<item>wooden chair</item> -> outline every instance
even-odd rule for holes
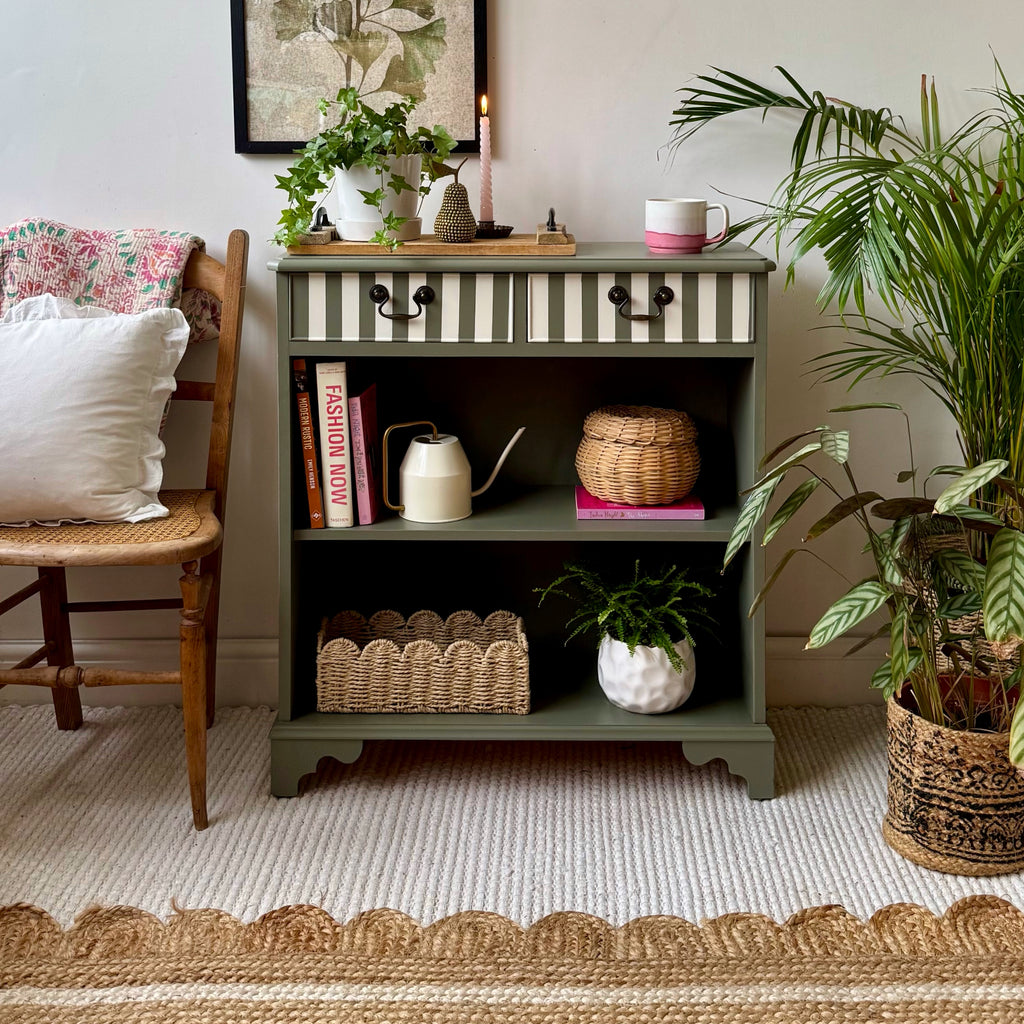
[[[222,535],[248,252],[248,234],[238,229],[230,234],[225,264],[195,251],[186,265],[184,287],[198,287],[217,296],[223,303],[215,382],[178,381],[174,400],[213,402],[205,490],[161,492],[161,501],[170,509],[171,517],[139,523],[86,524],[51,527],[0,528],[0,565],[37,566],[38,578],[0,603],[0,616],[37,593],[41,603],[44,645],[12,668],[0,671],[0,685],[23,684],[51,687],[58,729],[74,730],[83,722],[78,687],[148,683],[181,685],[187,764],[194,825],[199,830],[207,828],[206,789],[206,731],[213,721]],[[152,672],[83,668],[74,663],[70,613],[164,609],[180,609],[180,670]],[[66,566],[156,565],[181,563],[180,598],[69,602],[65,574]],[[48,667],[35,667],[45,660]]]

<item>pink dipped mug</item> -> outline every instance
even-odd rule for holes
[[[646,200],[645,241],[649,250],[656,254],[688,254],[699,253],[705,245],[723,241],[729,229],[729,213],[725,205],[692,198],[658,198]],[[721,231],[711,238],[707,233],[707,211],[717,209],[722,212],[723,224]]]

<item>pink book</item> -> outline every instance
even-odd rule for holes
[[[705,518],[704,506],[700,499],[693,495],[689,495],[673,503],[655,506],[640,506],[607,502],[592,495],[581,485],[577,485],[575,489],[576,515],[578,520],[607,519],[642,520],[701,520]]]
[[[349,399],[352,445],[353,472],[359,525],[369,525],[375,521],[379,513],[378,492],[376,395],[376,384],[372,384],[360,394]]]

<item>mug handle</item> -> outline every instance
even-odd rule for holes
[[[730,226],[729,213],[727,207],[722,204],[715,203],[713,204],[707,204],[707,210],[718,209],[722,211],[724,221],[722,229],[718,235],[706,238],[705,244],[711,244],[723,241],[727,234]]]

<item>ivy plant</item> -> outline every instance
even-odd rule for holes
[[[677,673],[684,669],[682,658],[672,645],[683,639],[695,646],[690,624],[706,626],[714,623],[704,602],[714,596],[709,588],[689,578],[686,571],[673,565],[654,573],[642,572],[637,559],[631,578],[620,580],[610,579],[591,568],[580,564],[566,563],[562,574],[544,588],[534,588],[540,595],[538,606],[550,595],[557,595],[574,602],[578,608],[565,625],[570,631],[565,643],[585,632],[597,633],[598,643],[605,634],[625,644],[632,656],[639,645],[662,649]]]
[[[324,116],[340,109],[341,115],[336,124],[321,131],[302,148],[286,174],[276,176],[277,187],[288,194],[288,206],[282,211],[274,241],[289,246],[310,229],[319,194],[328,188],[336,170],[364,166],[378,172],[381,185],[372,191],[360,190],[367,204],[376,210],[381,219],[381,228],[370,240],[394,250],[400,243],[394,236],[406,219],[383,211],[383,204],[388,192],[416,191],[425,196],[436,178],[455,172],[443,162],[456,144],[446,129],[439,125],[408,130],[408,120],[418,101],[408,96],[379,112],[368,106],[355,88],[342,88],[334,101],[323,99],[318,103]],[[411,182],[391,169],[391,160],[409,155],[418,155],[424,160],[421,181]]]

